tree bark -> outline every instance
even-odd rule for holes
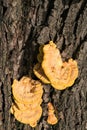
[[[87,1],[85,0],[28,0],[1,0],[0,3],[0,130],[43,130],[87,130],[87,81],[86,83],[87,75]],[[9,111],[12,101],[11,85],[14,79],[19,79],[23,76],[27,75],[35,79],[36,79],[33,73],[33,67],[37,60],[38,47],[43,44],[44,44],[51,40],[55,41],[54,42],[60,50],[63,60],[66,60],[72,57],[72,58],[77,60],[79,69],[79,76],[72,87],[62,91],[55,90],[49,85],[44,85],[43,104],[42,102],[43,114],[36,128],[32,128],[28,125],[23,125],[25,124],[20,123],[13,117]],[[52,102],[56,110],[56,114],[59,120],[57,124],[53,126],[46,123],[47,115],[47,106],[48,100]]]

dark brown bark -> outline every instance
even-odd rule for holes
[[[77,60],[79,68],[79,76],[72,87],[63,91],[59,91],[54,89],[49,85],[44,85],[44,91],[42,107],[43,107],[43,114],[35,130],[43,130],[41,129],[48,130],[87,130],[87,81],[86,83],[87,75],[87,0],[1,0],[0,3],[0,130],[34,130],[29,125],[25,125],[21,123],[14,119],[14,117],[10,114],[9,110],[12,102],[11,85],[14,79],[19,79],[23,76],[26,75],[30,76],[35,79],[36,78],[33,73],[32,69],[36,61],[36,57],[38,50],[39,45],[47,43],[49,40],[53,40],[57,45],[61,52],[63,60],[66,60],[71,57]],[[60,118],[58,122],[55,126],[48,125],[46,121],[47,115],[47,102],[51,100],[55,107],[56,111],[56,115]]]

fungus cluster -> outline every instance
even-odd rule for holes
[[[72,86],[75,80],[78,76],[78,69],[77,62],[75,60],[71,59],[68,60],[68,62],[63,62],[59,51],[55,44],[51,41],[46,45],[42,46],[40,46],[39,51],[39,53],[37,57],[38,62],[34,67],[34,73],[41,81],[45,83],[50,84],[55,88],[59,90],[62,90],[68,87]]]
[[[75,80],[78,76],[78,68],[77,63],[75,60],[71,59],[68,60],[68,62],[63,62],[61,57],[60,52],[56,46],[51,40],[47,45],[42,46],[41,45],[39,49],[39,53],[37,56],[38,63],[34,66],[33,70],[35,75],[43,82],[47,84],[50,84],[55,88],[59,90],[62,90],[67,88],[68,87],[72,86]],[[41,107],[43,90],[41,82],[37,81],[34,80],[28,77],[22,77],[19,81],[15,79],[12,86],[12,90],[14,102],[12,104],[10,111],[15,117],[17,120],[25,124],[29,124],[31,127],[35,127],[42,114],[42,109]],[[57,123],[58,121],[54,113],[54,108],[52,104],[53,103],[48,103],[48,116],[47,121],[48,123],[53,125]]]
[[[47,106],[48,106],[48,115],[47,122],[52,125],[56,124],[58,121],[58,120],[54,113],[54,108],[51,102],[49,102]]]
[[[19,81],[15,79],[12,86],[12,91],[14,100],[14,104],[13,102],[10,110],[10,111],[13,115],[14,113],[15,118],[19,121],[25,124],[29,124],[30,126],[35,127],[37,124],[37,122],[40,118],[42,114],[42,109],[40,105],[41,105],[42,101],[42,96],[43,92],[42,85],[39,81],[36,81],[28,77],[22,77],[20,81]]]

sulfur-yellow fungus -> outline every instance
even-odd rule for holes
[[[16,107],[17,105],[17,108],[24,111],[27,110],[27,109],[32,111],[33,110],[37,108],[39,104],[40,106],[42,102],[42,99],[41,98],[37,100],[36,103],[32,103],[32,102],[28,104],[19,102],[16,100],[14,100],[15,104]]]
[[[50,77],[49,78],[51,83],[53,87],[59,90],[62,90],[68,87],[72,86],[75,80],[78,76],[78,73],[77,62],[72,60],[71,58],[68,62],[64,62],[62,66],[61,65],[61,69],[59,71],[61,72],[57,73],[56,72],[56,77],[54,78],[53,79],[54,75],[50,75]]]
[[[11,113],[14,114],[15,118],[22,123],[32,125],[30,126],[35,127],[37,124],[37,122],[40,118],[42,114],[42,109],[40,105],[37,109],[32,110],[32,111],[28,109],[25,111],[19,110],[13,103],[12,106],[10,110]]]
[[[61,56],[59,51],[56,46],[56,44],[55,44],[51,41],[48,43],[50,44],[44,45],[43,50],[43,55],[42,68],[43,68],[45,73],[46,69],[47,69],[46,75],[47,74],[48,75],[51,73],[47,70],[52,70],[51,74],[52,72],[55,73],[56,71],[56,69],[60,69],[60,68],[62,65],[63,64]]]
[[[58,120],[54,113],[54,108],[51,102],[49,102],[48,105],[48,115],[47,122],[52,125],[56,124],[58,121]]]
[[[47,84],[51,83],[50,82],[46,75],[45,74],[42,68],[40,63],[38,63],[34,66],[33,70],[35,75],[43,82]]]
[[[12,86],[12,92],[15,99],[16,100],[19,102],[26,103],[27,104],[37,101],[39,98],[40,97],[42,96],[43,91],[41,83],[38,81],[32,80],[31,78],[25,77],[21,77],[23,78],[19,81],[15,79]]]
[[[23,77],[19,80],[21,81],[15,80],[14,81],[12,87],[12,91],[13,95],[14,103],[13,102],[10,110],[10,111],[15,117],[17,120],[25,124],[29,124],[31,127],[35,127],[42,114],[42,109],[40,105],[41,105],[42,101],[42,97],[43,91],[42,84],[38,81],[36,81],[28,77]]]
[[[63,62],[59,51],[55,44],[51,41],[50,42],[42,47],[41,50],[43,53],[42,60],[41,64],[40,62],[35,65],[34,72],[37,77],[43,82],[45,83],[49,83],[55,88],[59,90],[62,90],[68,87],[72,86],[75,80],[78,76],[78,69],[77,62],[75,60],[71,59],[68,60],[68,62]],[[37,67],[37,64],[39,64],[39,67]],[[47,81],[44,80],[48,79],[47,80]],[[36,72],[35,70],[36,67]],[[48,81],[50,82],[47,82]]]

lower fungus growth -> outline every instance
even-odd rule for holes
[[[29,124],[30,126],[35,127],[37,124],[37,122],[40,118],[42,114],[42,109],[40,105],[41,105],[42,101],[42,97],[43,91],[42,84],[38,81],[36,81],[28,77],[23,77],[20,81],[14,80],[12,87],[13,99],[14,97],[14,104],[13,102],[10,110],[10,111],[15,117],[17,120],[25,124]]]
[[[32,127],[35,127],[37,125],[37,122],[38,120],[41,117],[41,114],[42,114],[42,109],[41,106],[37,107],[36,109],[33,110],[26,109],[26,111],[23,110],[20,110],[15,106],[15,104],[13,104],[10,110],[12,114],[14,114],[15,118],[22,123],[31,125]],[[32,125],[31,124],[32,124]]]
[[[48,115],[47,122],[52,125],[56,124],[58,121],[58,120],[54,113],[54,108],[51,102],[49,102],[48,105]]]
[[[42,82],[51,84],[53,87],[59,90],[62,90],[68,87],[72,86],[75,80],[78,76],[78,69],[77,62],[75,60],[71,59],[68,60],[68,62],[63,62],[59,51],[56,46],[51,40],[50,42],[42,47],[41,48],[42,53],[39,51],[42,55],[43,53],[42,60],[40,59],[41,62],[37,63],[34,67],[34,73]],[[39,63],[39,67],[37,66]]]

